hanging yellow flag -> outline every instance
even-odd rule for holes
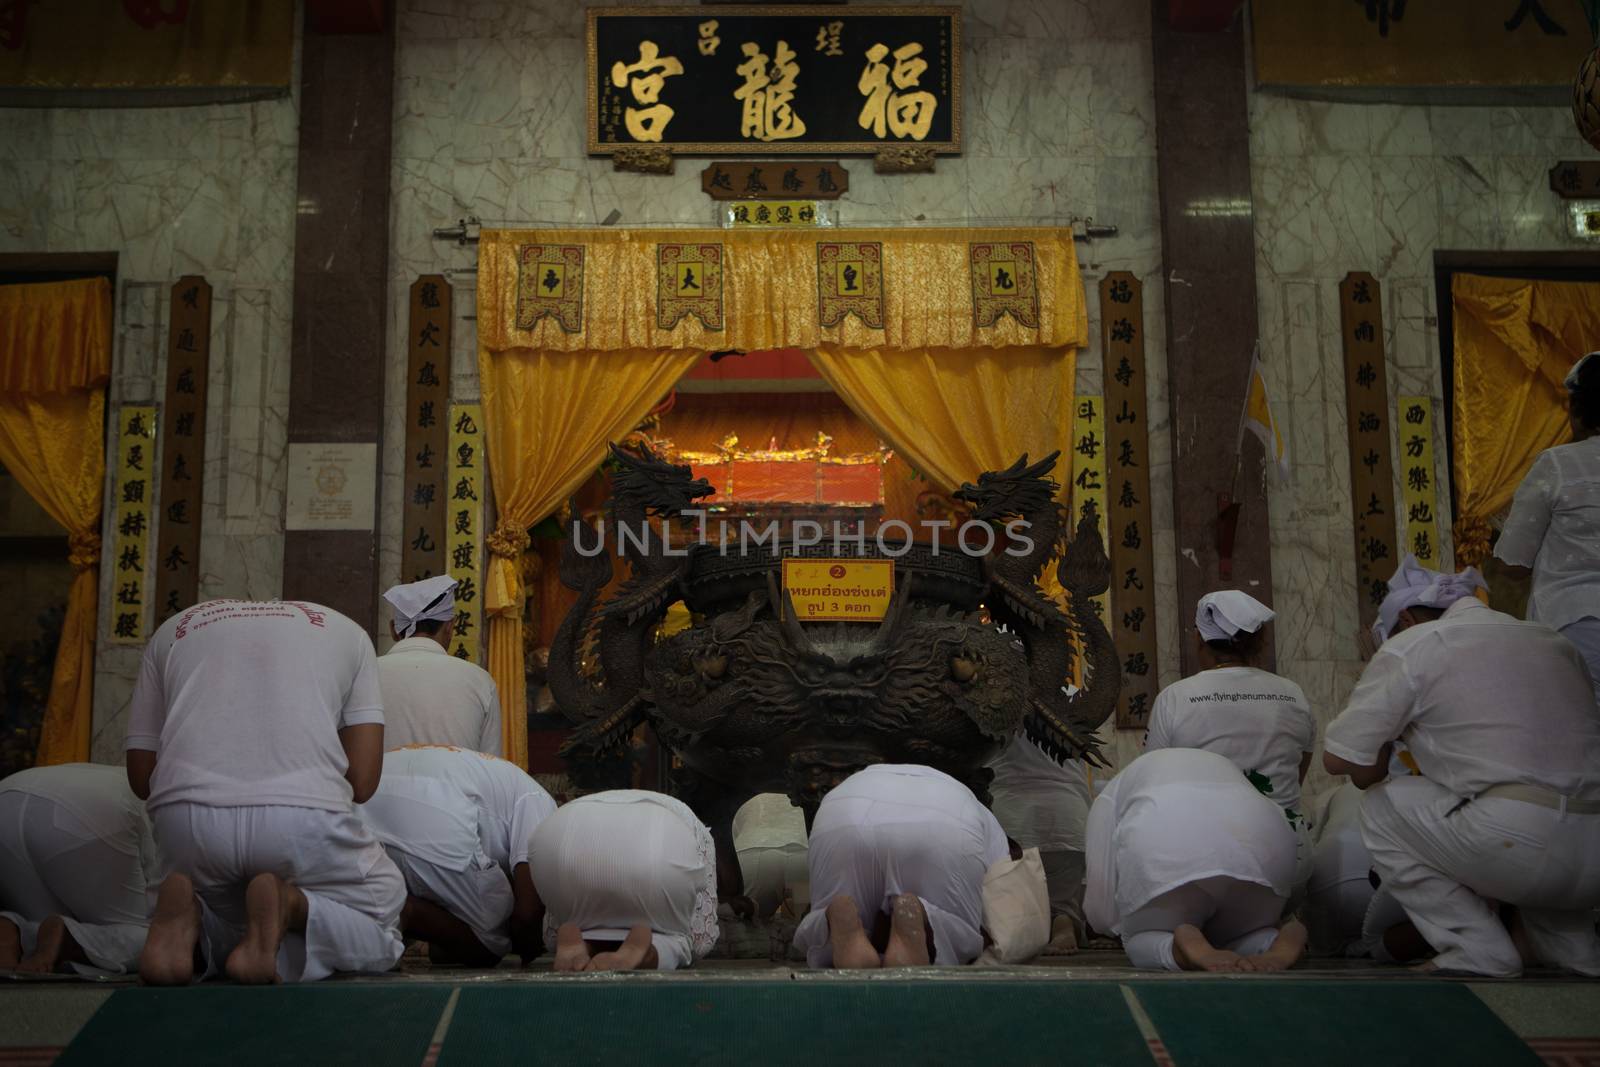
[[[1289,463],[1287,447],[1280,423],[1276,419],[1269,400],[1258,354],[1252,361],[1249,383],[1240,434],[1247,430],[1260,440],[1265,450],[1275,463],[1280,482],[1287,482],[1289,475]]]

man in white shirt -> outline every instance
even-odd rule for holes
[[[489,673],[474,663],[450,655],[449,648],[455,632],[455,579],[445,575],[393,587],[383,595],[392,610],[391,632],[397,643],[378,660],[386,722],[386,743],[391,749],[418,744],[449,745],[499,756],[503,751],[501,712],[496,685]]]
[[[1533,578],[1526,616],[1555,628],[1576,645],[1586,660],[1597,701],[1600,705],[1600,351],[1580,359],[1565,379],[1569,400],[1573,442],[1545,450],[1535,460],[1515,494],[1513,503],[1494,552],[1512,573]]]
[[[127,771],[134,793],[145,798],[166,869],[139,968],[150,984],[185,984],[193,979],[197,956],[206,977],[223,971],[242,984],[316,980],[336,971],[385,971],[404,951],[396,926],[405,897],[403,878],[353,810],[376,790],[382,768],[383,715],[374,650],[366,632],[337,612],[313,603],[218,600],[203,603],[167,620],[146,647],[129,712]]]
[[[1296,886],[1303,886],[1310,875],[1313,849],[1309,823],[1301,803],[1301,785],[1307,773],[1315,742],[1316,722],[1303,691],[1295,682],[1258,667],[1265,627],[1276,615],[1271,609],[1239,590],[1224,590],[1205,594],[1196,607],[1199,672],[1162,689],[1155,700],[1144,743],[1145,751],[1169,748],[1196,748],[1225,756],[1282,809],[1297,838]]]
[[[1380,879],[1438,954],[1428,968],[1493,976],[1516,976],[1524,962],[1491,902],[1517,906],[1534,955],[1543,963],[1600,976],[1600,946],[1591,909],[1600,897],[1600,723],[1585,666],[1575,647],[1550,628],[1490,610],[1473,595],[1484,584],[1474,569],[1454,576],[1428,571],[1408,555],[1395,575],[1375,629],[1382,643],[1325,738],[1324,767],[1366,790],[1361,811],[1363,836]],[[1421,774],[1384,780],[1395,738],[1403,739]]]
[[[428,942],[433,961],[492,967],[513,948],[526,965],[541,953],[544,908],[532,879],[529,860],[532,836],[540,823],[557,809],[554,799],[524,770],[498,757],[451,747],[426,746],[393,750],[386,755],[380,788],[362,807],[361,816],[400,868],[409,894],[401,922],[404,937]]]
[[[0,967],[39,974],[70,969],[83,974],[126,973],[135,968],[145,937],[160,864],[142,801],[131,792],[123,769],[99,764],[67,764],[27,769],[0,781]]]
[[[1087,766],[1078,759],[1061,765],[1020,732],[988,766],[995,772],[990,788],[993,812],[1005,833],[1023,848],[1038,848],[1045,873],[1051,908],[1051,936],[1041,956],[1072,955],[1086,935],[1083,911],[1085,828],[1091,798]]]

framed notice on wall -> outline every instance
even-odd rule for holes
[[[961,151],[961,9],[957,6],[717,6],[590,8],[587,26],[587,148],[591,154],[611,154],[623,149],[660,148],[676,154],[833,153],[872,154],[894,145],[920,146],[942,154]]]

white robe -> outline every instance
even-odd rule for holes
[[[813,968],[832,965],[832,951],[825,911],[835,896],[850,896],[869,932],[879,914],[888,914],[895,897],[911,892],[921,900],[934,935],[934,964],[957,965],[971,962],[982,952],[982,882],[990,866],[1010,855],[1001,825],[967,788],[943,772],[917,765],[874,765],[854,774],[826,795],[813,821],[809,860],[812,909],[800,923],[794,941]]]
[[[660,971],[678,969],[707,954],[718,939],[715,849],[709,831],[682,802],[660,793],[636,790],[615,790],[584,796],[565,805],[540,823],[532,838],[531,874],[546,908],[545,944],[553,950],[557,928],[569,922],[577,925],[587,940],[622,941],[634,925],[649,925]]]
[[[758,916],[771,916],[788,898],[795,914],[803,914],[808,904],[807,834],[802,811],[781,794],[759,794],[745,803],[734,816],[732,831],[744,881],[745,895],[756,903]]]
[[[1139,965],[1177,967],[1171,960],[1171,931],[1182,921],[1198,926],[1219,944],[1241,952],[1262,950],[1262,933],[1273,925],[1290,893],[1295,869],[1296,838],[1278,806],[1260,794],[1228,759],[1199,749],[1165,749],[1141,755],[1109,784],[1092,806],[1088,824],[1086,915],[1096,931],[1122,936],[1133,957],[1132,936],[1153,933],[1161,944],[1140,947]]]
[[[34,950],[39,922],[55,914],[63,918],[70,934],[93,966],[71,965],[78,973],[127,973],[136,967],[154,900],[160,864],[142,801],[132,793],[122,767],[88,764],[69,764],[25,770],[0,781],[0,916],[17,925],[25,954]]]
[[[1312,945],[1320,951],[1353,956],[1367,955],[1370,949],[1362,929],[1374,891],[1370,875],[1373,861],[1362,839],[1360,821],[1361,791],[1347,781],[1327,795],[1326,808],[1318,820],[1311,875],[1307,886],[1306,919]]]

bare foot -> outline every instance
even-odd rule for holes
[[[931,964],[931,955],[925,910],[919,898],[912,894],[903,894],[894,900],[892,907],[890,934],[883,958],[884,967],[925,966]]]
[[[1041,952],[1041,956],[1067,956],[1076,954],[1079,950],[1073,921],[1068,916],[1055,916],[1052,921],[1051,938]]]
[[[304,929],[308,904],[302,891],[272,873],[262,873],[254,877],[247,886],[245,900],[247,927],[244,937],[230,954],[225,965],[227,975],[241,984],[276,984],[282,980],[276,971],[278,949],[286,932]]]
[[[16,924],[7,919],[0,918],[0,969],[11,969],[16,966],[22,955],[20,931]]]
[[[1197,927],[1189,924],[1182,924],[1174,931],[1173,954],[1180,967],[1185,970],[1200,970],[1212,972],[1237,972],[1241,970],[1242,958],[1236,953],[1212,946]]]
[[[833,955],[833,966],[842,969],[868,969],[881,967],[884,963],[867,936],[860,918],[856,903],[849,896],[837,896],[830,902],[825,912]]]
[[[1241,969],[1258,972],[1276,972],[1285,970],[1294,965],[1304,952],[1307,940],[1307,928],[1297,920],[1290,920],[1281,927],[1271,946],[1264,952],[1248,958],[1243,962],[1248,965]]]
[[[1412,965],[1408,969],[1414,973],[1423,974],[1430,974],[1438,972],[1440,969],[1436,961],[1430,959],[1420,963]]]
[[[139,961],[139,972],[146,983],[154,985],[186,985],[192,981],[195,967],[195,949],[200,935],[200,907],[195,897],[192,881],[185,875],[175,872],[163,882],[158,894],[156,906]]]
[[[554,972],[575,973],[587,970],[591,961],[590,954],[579,927],[571,922],[560,925],[557,932],[557,942],[553,965]]]
[[[650,926],[640,924],[632,927],[627,937],[616,950],[595,954],[590,961],[588,970],[595,971],[650,969],[655,966],[656,959]]]
[[[61,961],[66,946],[71,940],[64,922],[60,916],[52,915],[43,920],[38,929],[34,951],[15,964],[17,973],[42,974],[53,973]]]

